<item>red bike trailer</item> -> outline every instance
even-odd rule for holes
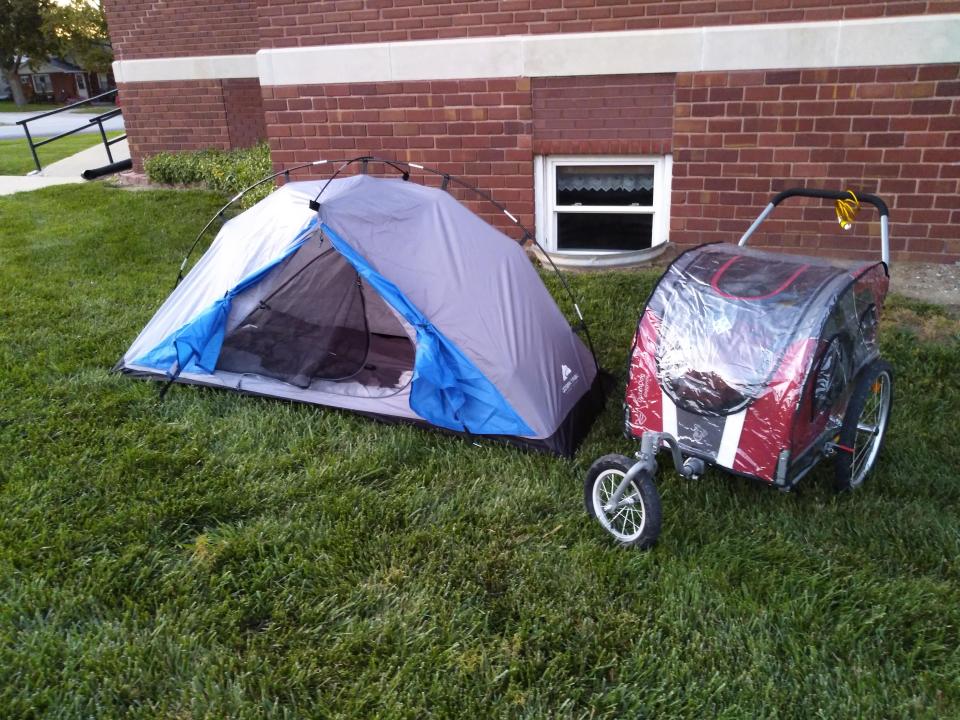
[[[587,475],[584,491],[585,507],[620,544],[645,548],[655,543],[660,531],[660,501],[654,482],[657,451],[667,447],[681,476],[696,478],[710,465],[789,491],[823,457],[834,458],[837,490],[858,488],[875,464],[885,434],[892,402],[893,370],[881,359],[876,339],[880,312],[888,286],[888,209],[879,197],[819,190],[793,189],[778,193],[736,245],[708,244],[682,253],[665,271],[642,312],[631,351],[624,409],[626,434],[642,443],[635,459],[610,454],[595,461]],[[757,250],[746,246],[751,235],[780,202],[795,196],[835,200],[842,226],[860,201],[874,205],[880,214],[882,261],[855,264]]]

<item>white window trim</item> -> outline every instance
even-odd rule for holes
[[[31,75],[32,84],[34,91],[38,94],[45,94],[53,91],[52,79],[48,73],[42,73],[36,74],[37,73]],[[38,87],[37,82],[42,77],[46,79],[49,84],[49,90],[44,87]]]
[[[635,262],[643,257],[659,254],[669,238],[672,173],[672,154],[663,156],[553,155],[535,157],[535,186],[536,236],[541,247],[555,257],[561,256],[569,259],[571,265],[582,264],[611,264]],[[593,206],[565,207],[561,212],[654,214],[650,248],[635,251],[597,250],[558,250],[556,243],[556,170],[558,166],[588,166],[593,165],[654,166],[654,206]],[[577,262],[579,258],[588,262]]]

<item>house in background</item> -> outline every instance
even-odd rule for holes
[[[64,59],[51,57],[30,67],[29,58],[25,60],[19,71],[20,80],[28,100],[36,102],[47,101],[61,103],[86,99],[115,88],[113,73],[91,73]]]
[[[890,202],[893,258],[951,263],[960,259],[960,7],[956,0],[877,2],[862,0],[633,0],[620,3],[607,0],[336,0],[320,3],[278,0],[104,0],[134,168],[155,152],[246,146],[267,137],[275,167],[373,154],[435,166],[489,191],[530,227],[558,261],[571,265],[610,265],[634,262],[674,245],[735,241],[777,190],[796,185],[877,192]],[[866,208],[853,231],[839,235],[830,207],[795,202],[779,209],[750,242],[801,252],[879,257],[877,217]],[[498,214],[489,217],[507,231],[510,224]]]

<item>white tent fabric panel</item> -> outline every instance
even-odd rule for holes
[[[295,202],[294,193],[283,187],[250,209],[226,222],[209,249],[170,295],[124,355],[123,360],[128,363],[141,357],[158,345],[164,339],[208,308],[244,278],[269,264],[282,254],[299,232],[316,217],[307,205],[309,198],[302,196]]]
[[[261,376],[218,371],[212,375],[184,372],[179,376],[185,382],[307,403],[344,409],[359,412],[417,420],[421,419],[409,408],[409,383],[399,389],[378,394],[358,383],[338,383],[318,381],[306,389]],[[127,366],[127,370],[152,374],[156,372],[153,368],[133,365]],[[324,387],[332,389],[324,392]]]

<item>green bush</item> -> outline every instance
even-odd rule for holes
[[[181,185],[201,184],[207,188],[222,193],[226,196],[232,196],[272,173],[272,168],[268,146],[264,143],[251,148],[225,151],[219,150],[206,150],[195,152],[169,153],[159,153],[146,159],[144,165],[147,176],[153,182],[164,184]],[[272,192],[276,186],[272,183],[265,183],[245,195],[239,203],[242,208],[249,207]]]

